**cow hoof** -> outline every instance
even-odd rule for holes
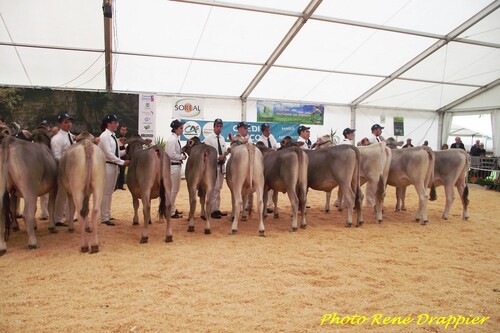
[[[229,235],[233,235],[237,234],[238,230],[231,230],[229,234]]]
[[[194,226],[188,226],[188,230],[186,231],[190,232],[194,232],[195,230]]]
[[[200,218],[204,221],[206,221],[206,216],[200,216]]]
[[[352,223],[346,223],[345,227],[347,228],[351,228],[352,227]]]
[[[262,237],[266,237],[265,230],[259,230],[259,236]]]
[[[90,254],[98,253],[99,251],[99,246],[97,245],[92,245],[91,247]]]
[[[341,212],[343,211],[343,208],[338,208],[338,211]]]
[[[139,223],[134,221],[132,225],[139,225]]]
[[[173,236],[166,236],[165,241],[166,243],[173,242]]]
[[[407,209],[406,208],[402,208],[401,211],[407,211]]]
[[[444,220],[448,220],[448,218],[443,216],[442,219]]]
[[[141,244],[148,243],[148,241],[149,237],[145,236],[142,236],[140,242]]]
[[[423,225],[427,225],[428,221],[426,221],[428,220],[424,221],[420,224]]]
[[[6,254],[7,250],[5,249],[1,250],[0,251],[0,256],[2,256]]]
[[[363,225],[364,221],[361,221],[357,223],[356,226],[357,227],[361,227]]]
[[[37,226],[35,224],[34,230],[37,230]]]
[[[209,229],[204,229],[204,233],[207,234],[211,234],[211,230]]]
[[[297,230],[296,226],[295,229],[293,226],[291,230],[292,232],[296,232]]]
[[[20,230],[19,226],[15,226],[17,227],[13,227],[12,230],[15,232],[21,231]]]
[[[325,212],[325,213],[329,213],[330,211],[330,209],[326,209]]]
[[[85,253],[89,251],[89,247],[87,246],[82,246],[80,250],[81,250],[82,253]]]
[[[247,221],[247,217],[246,216],[242,216],[241,220],[242,222],[246,222]]]
[[[93,230],[89,227],[86,227],[85,230],[87,233],[91,233],[92,231]]]
[[[467,216],[462,218],[464,219],[463,220],[467,221],[468,219],[469,221],[469,217]]]
[[[70,233],[74,233],[74,230],[76,229],[72,228],[68,228],[68,232]]]
[[[275,219],[279,218],[279,213],[275,213],[274,216]]]
[[[395,212],[400,212],[400,209],[397,209],[396,207]]]
[[[32,249],[38,249],[39,247],[39,245],[38,244],[34,244],[34,245],[31,244],[27,246],[29,247],[27,248]]]
[[[381,219],[379,220],[377,220],[377,224],[380,224],[384,221]]]
[[[306,229],[307,227],[307,225],[301,225],[300,228],[302,229]]]
[[[151,225],[152,223],[151,219],[148,223],[149,224]]]
[[[50,233],[57,233],[58,232],[55,227],[50,227],[48,228]]]
[[[415,218],[415,222],[420,222],[420,218]]]

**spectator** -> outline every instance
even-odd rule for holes
[[[476,140],[474,145],[471,147],[470,152],[470,156],[480,156],[480,140]]]
[[[484,144],[482,143],[480,143],[479,148],[479,156],[481,157],[485,157],[486,155],[486,151],[484,147]]]
[[[428,142],[429,141],[425,140],[422,146],[426,146],[427,147],[428,146]]]
[[[457,148],[465,150],[465,147],[462,141],[461,142],[461,138],[457,136],[455,139],[455,142],[453,144],[452,143],[450,148]]]
[[[411,138],[407,138],[406,144],[401,147],[404,148],[408,148],[415,147],[412,144],[412,140]]]
[[[122,124],[119,129],[120,135],[118,139],[119,149],[121,151],[126,149],[126,141],[127,137],[126,137],[128,130],[126,125]],[[125,184],[125,172],[126,166],[121,165],[123,166],[119,166],[119,172],[116,187],[115,189],[118,189],[125,190],[124,186]],[[126,159],[123,157],[121,157],[121,159]]]
[[[445,150],[449,149],[449,147],[447,143],[444,143],[443,145],[442,143],[441,150]]]

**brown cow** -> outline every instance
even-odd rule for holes
[[[364,223],[361,209],[362,197],[360,189],[360,154],[358,148],[350,145],[341,145],[328,148],[316,150],[304,150],[308,156],[308,188],[328,192],[338,186],[342,193],[348,210],[346,218],[346,227],[351,227],[352,221],[353,209],[357,210],[357,222],[356,226],[360,226]],[[295,144],[290,137],[285,137],[281,144],[282,147],[289,147]]]
[[[24,198],[25,205],[24,218],[28,235],[28,244],[29,248],[38,248],[38,243],[34,232],[35,222],[35,214],[37,197],[49,192],[54,199],[57,188],[57,163],[50,150],[45,146],[17,139],[8,135],[3,137],[0,148],[0,255],[5,254],[7,249],[5,241],[8,235],[12,221],[10,211],[11,193]],[[54,224],[53,217],[53,198],[49,206],[49,226]]]
[[[444,211],[442,215],[442,219],[447,220],[449,217],[449,211],[454,200],[454,195],[453,186],[456,186],[462,203],[463,208],[462,219],[467,221],[469,217],[467,209],[469,202],[468,195],[469,191],[467,186],[468,158],[467,152],[461,149],[448,149],[450,150],[435,151],[434,186],[437,187],[443,185],[445,189],[446,202]],[[401,210],[406,210],[405,205],[405,198],[406,188],[404,188],[401,194]]]
[[[248,198],[249,194],[255,191],[257,199],[257,211],[259,219],[259,236],[265,236],[265,230],[262,213],[263,209],[264,173],[263,157],[261,152],[252,143],[244,143],[239,145],[231,145],[231,157],[228,161],[226,169],[226,181],[231,192],[232,204],[232,215],[233,221],[230,234],[235,234],[238,230],[238,219],[243,206],[243,198]],[[244,207],[243,212],[245,213]]]
[[[435,156],[434,151],[430,148],[426,146],[401,149],[397,149],[397,142],[392,138],[388,138],[386,141],[388,147],[392,149],[392,157],[388,180],[389,185],[396,187],[396,194],[397,200],[396,211],[400,211],[400,200],[403,194],[403,189],[409,185],[413,184],[417,192],[419,199],[419,206],[414,218],[417,222],[421,220],[423,225],[428,224],[427,207],[427,200],[429,197],[425,191],[429,185],[431,188],[430,200],[436,200],[436,194],[434,184],[434,176]]]
[[[142,199],[144,219],[144,225],[140,242],[143,243],[148,243],[148,225],[151,221],[151,200],[160,197],[159,214],[161,218],[166,219],[166,235],[165,242],[173,242],[172,231],[170,222],[171,196],[170,159],[161,146],[156,145],[147,149],[142,149],[143,144],[148,142],[137,135],[133,135],[128,141],[128,153],[131,161],[128,167],[127,182],[127,186],[132,195],[134,210],[133,224],[137,225],[139,221],[138,216],[139,198]]]
[[[68,195],[70,216],[74,216],[76,208],[77,217],[80,222],[81,236],[81,252],[89,252],[89,246],[85,231],[90,229],[92,234],[91,237],[91,246],[90,253],[97,253],[99,250],[99,245],[97,231],[98,220],[100,214],[104,188],[106,159],[104,154],[101,149],[93,143],[94,137],[87,132],[82,132],[77,138],[77,143],[73,144],[65,150],[59,162],[59,174],[58,172],[59,186],[63,187]],[[93,203],[91,218],[91,227],[89,228],[88,213],[89,215],[89,201],[91,194]],[[71,233],[74,229],[74,220],[70,218],[69,227]]]
[[[383,219],[383,205],[386,192],[387,181],[392,155],[391,150],[387,148],[385,142],[380,142],[365,146],[358,147],[360,154],[360,185],[367,183],[366,190],[366,199],[369,205],[374,207],[376,222],[381,223]],[[321,149],[333,146],[330,135],[325,135],[328,137],[323,137],[318,140],[317,147]],[[328,192],[326,199],[325,210],[327,213],[330,209],[330,200],[331,192]],[[339,206],[341,210],[343,205],[341,202]]]
[[[190,206],[189,215],[189,223],[188,232],[194,232],[194,213],[196,209],[196,192],[200,198],[201,208],[201,218],[207,221],[204,230],[205,234],[210,234],[210,213],[212,209],[210,199],[212,195],[217,176],[217,161],[218,157],[217,150],[211,146],[201,142],[198,137],[194,137],[188,141],[182,150],[189,156],[186,166],[185,173],[189,195]]]
[[[274,190],[273,198],[274,208],[274,218],[278,217],[279,213],[277,204],[278,192],[287,193],[292,207],[292,222],[291,231],[297,231],[297,219],[299,208],[301,212],[301,228],[306,228],[306,220],[305,215],[307,196],[307,180],[308,158],[306,153],[298,147],[291,147],[286,149],[275,151],[266,147],[263,142],[258,142],[257,147],[264,153],[264,176],[265,182],[264,189],[263,202],[266,203],[268,199],[268,193],[270,189]],[[267,213],[264,209],[264,217]]]

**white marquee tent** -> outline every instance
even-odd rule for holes
[[[155,0],[104,0],[68,0],[0,0],[0,85],[98,91],[131,92],[149,92],[158,94],[159,122],[167,124],[172,114],[172,100],[181,96],[204,97],[207,120],[218,115],[228,120],[256,120],[256,100],[325,104],[325,125],[312,129],[318,134],[325,130],[355,126],[359,136],[367,136],[372,123],[386,124],[385,136],[393,135],[392,119],[396,116],[405,118],[405,134],[418,144],[428,139],[434,149],[447,140],[453,114],[491,113],[495,154],[500,157],[500,1],[474,0],[234,0],[223,1],[197,0],[177,1]]]

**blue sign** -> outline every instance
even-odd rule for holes
[[[183,122],[185,122],[183,134],[181,136],[181,140],[186,141],[195,136],[199,137],[202,141],[209,135],[213,133],[213,121],[182,119]],[[271,132],[277,141],[279,142],[286,136],[291,136],[295,142],[298,138],[297,130],[299,125],[295,124],[277,123],[269,123]],[[252,142],[256,143],[262,134],[261,131],[261,127],[262,123],[254,122],[246,122],[249,126],[248,133]],[[228,134],[231,133],[234,135],[238,133],[236,126],[239,123],[235,121],[227,121],[223,123],[222,134],[227,142],[229,139]]]

